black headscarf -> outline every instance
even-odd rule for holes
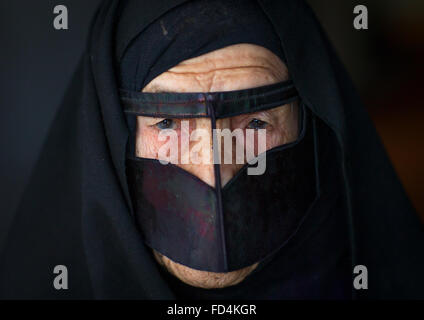
[[[154,21],[138,35],[132,39],[126,37],[131,26],[127,21],[132,18],[133,13],[124,10],[120,16],[116,41],[117,68],[120,76],[120,87],[127,90],[140,91],[155,77],[171,68],[180,62],[233,44],[246,43],[259,45],[268,49],[285,61],[279,38],[275,33],[271,24],[256,1],[193,1],[178,6]]]
[[[256,43],[253,39],[232,39],[228,42],[200,41],[185,54],[175,59],[167,55],[167,44],[158,40],[164,33],[159,19],[185,1],[110,1],[103,3],[93,26],[88,52],[82,61],[56,118],[45,147],[9,233],[5,248],[0,257],[0,298],[137,298],[141,299],[204,298],[257,298],[261,299],[338,298],[423,298],[424,236],[423,229],[392,168],[372,124],[349,79],[308,6],[301,0],[258,1],[255,10],[261,15],[265,14],[281,44],[281,49],[292,79],[304,103],[319,118],[320,170],[324,178],[322,198],[314,212],[293,240],[239,285],[221,290],[203,290],[186,286],[159,268],[150,251],[143,243],[134,221],[125,173],[125,156],[128,138],[128,127],[119,102],[118,90],[121,85],[138,90],[157,75],[185,59],[231,44],[244,41]],[[369,289],[350,293],[353,265],[367,265],[369,278]],[[60,264],[68,266],[70,288],[64,292],[53,288],[53,267]],[[153,44],[163,43],[163,55],[131,52],[131,43],[139,44],[138,37],[146,37],[142,52]],[[153,21],[161,27],[156,37],[146,29]],[[127,64],[140,63],[140,68],[125,68]],[[275,41],[264,41],[263,46]]]

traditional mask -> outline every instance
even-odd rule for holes
[[[315,129],[313,117],[300,100],[292,81],[244,90],[224,92],[196,93],[149,93],[120,91],[121,101],[128,118],[132,132],[127,155],[127,177],[132,198],[135,217],[147,245],[176,262],[194,269],[215,272],[229,272],[249,266],[264,259],[286,244],[302,224],[318,195],[318,175],[315,162],[318,147],[314,141]],[[136,116],[144,116],[166,118],[190,118],[205,117],[210,119],[212,129],[216,128],[216,120],[278,107],[298,101],[300,126],[297,140],[271,149],[256,157],[257,167],[262,159],[266,159],[266,171],[259,175],[248,173],[255,165],[247,162],[223,188],[221,184],[219,163],[214,163],[215,188],[195,176],[172,163],[165,165],[158,160],[136,157],[134,149]]]

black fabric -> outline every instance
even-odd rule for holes
[[[175,0],[152,1],[130,0],[121,2],[106,0],[102,5],[92,29],[88,52],[83,60],[54,123],[44,149],[8,235],[7,242],[0,256],[0,298],[134,298],[138,299],[209,298],[258,298],[269,299],[292,298],[350,298],[353,265],[367,265],[369,273],[369,289],[353,293],[353,298],[423,298],[424,276],[424,234],[422,225],[404,193],[372,124],[350,80],[310,9],[303,0],[261,0],[257,12],[268,17],[279,40],[294,84],[306,106],[319,118],[322,128],[317,138],[320,145],[329,143],[326,156],[319,157],[321,176],[331,180],[322,191],[323,197],[314,213],[290,244],[239,285],[222,290],[204,291],[189,287],[187,291],[173,278],[159,268],[150,251],[143,243],[135,223],[125,173],[125,159],[128,136],[128,127],[120,104],[118,91],[125,83],[138,89],[156,74],[177,63],[171,56],[160,63],[139,57],[137,52],[129,64],[140,62],[140,66],[149,70],[121,77],[119,71],[120,61],[130,43],[151,23],[183,2]],[[53,289],[53,267],[60,264],[67,266],[69,271],[69,290]],[[154,48],[153,44],[164,35],[160,27],[158,37],[150,36],[140,52]],[[341,192],[337,198],[332,191],[335,187]],[[187,56],[198,55],[202,51],[195,51]]]
[[[284,61],[285,59],[278,37],[274,32],[271,24],[256,1],[229,1],[221,0],[207,1],[203,0],[181,5],[177,8],[166,13],[140,33],[133,39],[125,38],[121,40],[118,33],[117,42],[118,46],[117,59],[121,88],[133,91],[140,91],[155,77],[173,67],[180,62],[226,46],[242,43],[256,44],[270,50]],[[127,35],[130,26],[126,21],[125,11],[119,23],[119,32]]]

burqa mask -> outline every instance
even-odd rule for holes
[[[147,245],[174,261],[194,269],[215,272],[229,272],[243,268],[262,260],[283,246],[297,231],[317,195],[318,176],[315,169],[314,126],[309,114],[300,102],[300,132],[296,141],[269,150],[256,157],[256,164],[248,163],[222,188],[220,177],[220,164],[214,161],[215,189],[190,173],[171,163],[164,165],[159,160],[138,158],[134,150],[136,129],[132,124],[132,140],[128,149],[127,175],[137,221]],[[216,129],[216,120],[243,114],[266,110],[289,104],[298,100],[297,92],[291,81],[239,91],[200,93],[142,93],[120,90],[121,102],[131,124],[136,116],[145,116],[163,118],[182,118],[205,117],[211,119],[211,128]],[[258,167],[265,158],[266,171],[258,175],[248,171]]]

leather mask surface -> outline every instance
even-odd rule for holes
[[[266,258],[287,243],[301,225],[317,196],[317,174],[315,170],[314,128],[310,116],[305,110],[302,114],[302,131],[295,142],[274,148],[266,152],[266,169],[263,175],[247,175],[247,168],[252,165],[247,164],[223,187],[213,188],[195,176],[173,164],[164,165],[157,160],[127,156],[127,177],[137,223],[148,246],[176,262],[194,269],[215,272],[229,272],[249,266]],[[265,100],[259,102],[264,105]]]

